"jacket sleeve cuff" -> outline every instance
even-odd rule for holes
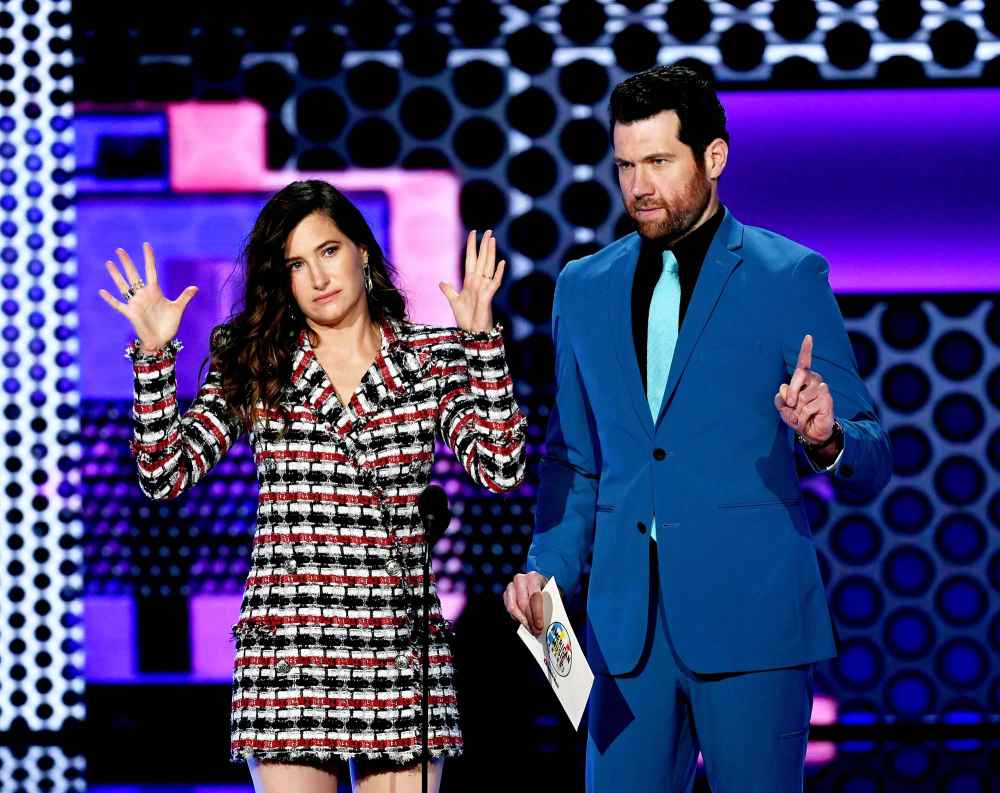
[[[151,352],[141,350],[141,340],[137,338],[125,348],[125,357],[137,364],[161,363],[175,359],[177,354],[184,346],[179,339],[174,338],[158,350]]]

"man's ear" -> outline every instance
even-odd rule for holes
[[[728,145],[724,139],[716,138],[710,143],[706,149],[704,157],[705,172],[710,179],[718,179],[721,175],[725,168],[728,160]]]

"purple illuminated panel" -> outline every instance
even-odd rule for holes
[[[161,283],[167,295],[173,298],[191,283],[200,288],[184,317],[179,334],[186,348],[178,358],[178,389],[181,396],[192,396],[197,388],[199,368],[207,352],[210,329],[227,317],[242,288],[233,263],[267,195],[254,193],[234,195],[82,195],[77,207],[80,297],[81,394],[87,398],[132,399],[132,372],[122,352],[133,336],[126,320],[108,307],[98,295],[98,288],[114,290],[103,264],[108,258],[115,259],[114,250],[118,245],[128,250],[142,271],[141,243],[148,240],[154,245]],[[369,222],[378,240],[389,239],[389,210],[385,195],[369,191],[348,194]]]
[[[169,181],[165,152],[167,144],[167,120],[163,112],[82,112],[78,110],[74,121],[76,166],[74,185],[79,195],[96,192],[160,192],[168,189]],[[149,165],[160,166],[149,173]]]
[[[108,596],[88,595],[84,600],[84,634],[86,638],[85,675],[88,683],[118,682],[136,679],[138,672],[135,615],[135,604],[132,595]]]
[[[1000,141],[1000,89],[959,88],[919,90],[854,90],[783,92],[743,92],[723,94],[732,138],[729,163],[721,181],[721,197],[742,221],[771,229],[819,251],[831,262],[831,283],[838,292],[976,292],[1000,290],[1000,163],[994,153]]]

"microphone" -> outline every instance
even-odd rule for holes
[[[430,485],[422,491],[418,501],[418,509],[425,531],[425,543],[428,548],[432,548],[443,535],[451,520],[451,513],[447,495],[441,487],[436,485]]]

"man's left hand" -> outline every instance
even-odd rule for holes
[[[832,394],[820,374],[811,369],[813,341],[811,335],[805,335],[801,346],[796,368],[789,383],[781,385],[774,399],[774,405],[784,422],[811,443],[822,443],[828,440],[833,432],[835,415]]]

